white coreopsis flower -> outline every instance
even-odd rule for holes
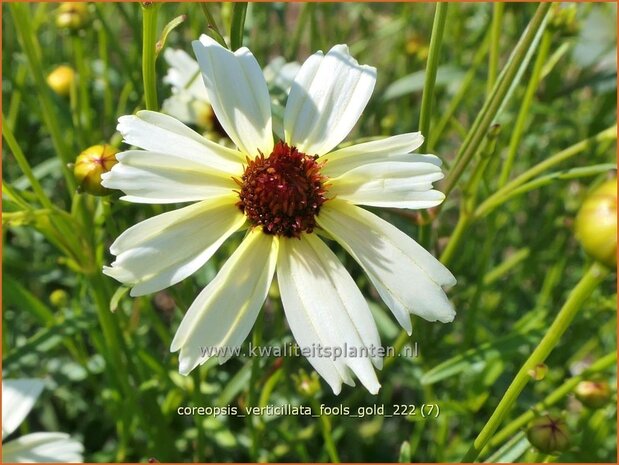
[[[68,434],[55,432],[38,432],[25,435],[2,444],[2,463],[58,462],[63,463],[74,463],[83,461],[82,453],[84,448],[78,441],[71,439]],[[43,381],[35,379],[2,380],[2,441],[14,432],[27,416],[44,387]]]
[[[247,336],[265,299],[276,269],[284,311],[294,337],[318,373],[339,393],[342,382],[353,385],[351,370],[372,394],[380,388],[373,366],[381,369],[383,361],[375,349],[381,345],[377,328],[367,303],[351,276],[320,236],[336,240],[360,264],[389,308],[410,335],[412,313],[431,321],[452,322],[455,313],[443,289],[456,284],[453,275],[429,253],[396,227],[357,205],[398,208],[429,208],[442,202],[444,196],[432,188],[432,182],[442,178],[438,157],[411,154],[424,140],[419,133],[409,133],[335,150],[355,125],[373,92],[377,69],[360,65],[349,54],[347,45],[336,45],[325,55],[318,51],[304,62],[290,89],[284,115],[285,140],[274,142],[269,94],[260,67],[247,47],[231,52],[204,35],[193,44],[214,113],[238,150],[228,149],[206,139],[169,116],[147,111],[120,118],[118,128],[127,143],[143,148],[118,154],[119,163],[103,178],[104,187],[124,190],[127,201],[147,203],[195,202],[191,205],[144,220],[121,234],[110,248],[117,259],[103,272],[132,287],[132,296],[148,294],[175,284],[198,270],[235,231],[246,229],[246,237],[217,274],[190,306],[171,344],[171,352],[179,351],[179,371],[185,375],[216,353],[223,364]],[[333,353],[340,349],[342,357],[324,357],[328,349]]]

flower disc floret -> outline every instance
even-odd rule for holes
[[[324,163],[317,161],[318,157],[305,154],[283,142],[277,142],[273,151],[267,158],[262,153],[253,160],[249,159],[241,180],[236,180],[240,187],[239,195],[240,199],[237,205],[246,216],[253,226],[262,226],[263,233],[288,237],[299,237],[304,232],[311,233],[316,225],[315,217],[326,200],[325,177],[320,173]]]

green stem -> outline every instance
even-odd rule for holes
[[[436,8],[431,36],[429,52],[426,69],[426,73],[421,103],[420,124],[420,130],[425,139],[420,149],[421,153],[425,151],[429,140],[430,124],[432,109],[432,100],[434,96],[434,90],[442,40],[445,27],[448,3],[442,2],[436,3]]]
[[[109,308],[109,300],[106,295],[101,277],[97,274],[94,274],[89,277],[89,283],[93,293],[96,305],[95,305],[99,321],[105,341],[105,345],[110,356],[110,361],[119,383],[126,395],[130,393],[132,390],[128,382],[127,374],[124,366],[121,347],[124,347],[124,341],[116,324],[114,317]]]
[[[489,65],[487,85],[487,94],[490,95],[495,84],[498,72],[500,40],[502,26],[504,7],[504,3],[500,2],[493,3],[493,13],[491,29],[491,34],[489,60]]]
[[[512,191],[536,176],[548,169],[574,156],[583,151],[603,142],[608,141],[616,140],[617,136],[617,130],[616,126],[612,126],[592,137],[581,141],[565,149],[546,159],[542,162],[534,166],[517,177],[498,190],[479,205],[475,212],[474,217],[479,218],[484,216],[503,202],[508,198]]]
[[[398,356],[410,338],[406,332],[406,331],[402,330],[396,339],[393,344],[394,356],[388,357],[385,358],[383,369],[381,372],[384,375],[385,370],[395,362]]]
[[[23,88],[27,75],[27,67],[22,63],[20,63],[17,68],[14,84],[15,88],[11,94],[9,108],[7,115],[8,122],[11,129],[15,130],[20,107],[22,100]]]
[[[251,364],[251,370],[250,381],[248,389],[248,395],[247,404],[251,407],[258,405],[259,395],[260,357],[253,357]],[[258,461],[259,443],[259,436],[260,432],[257,426],[257,420],[251,415],[247,415],[248,427],[251,434],[251,457],[252,461]],[[258,317],[252,331],[252,343],[254,347],[260,346],[262,342],[263,322],[263,312],[261,312]]]
[[[531,251],[527,246],[515,252],[495,267],[485,274],[482,281],[484,286],[489,286],[502,278],[514,268],[530,256]]]
[[[11,3],[9,7],[17,30],[18,39],[26,56],[32,77],[35,81],[43,119],[52,139],[53,146],[57,155],[61,160],[63,173],[71,197],[76,187],[73,175],[67,164],[73,161],[73,155],[65,141],[65,137],[59,126],[58,113],[55,109],[45,77],[40,59],[40,52],[35,41],[36,37],[31,27],[32,23],[27,5]]]
[[[154,111],[159,109],[157,98],[156,73],[155,64],[156,60],[157,24],[157,20],[158,4],[151,3],[147,6],[142,6],[143,18],[142,66],[144,94],[146,109]]]
[[[462,81],[458,90],[451,100],[446,110],[441,112],[442,116],[432,132],[427,148],[427,150],[431,152],[447,127],[463,99],[469,92],[470,88],[473,83],[479,68],[487,51],[489,42],[489,35],[486,35],[486,38],[474,56],[473,61]]]
[[[103,27],[100,27],[97,34],[99,46],[99,57],[103,65],[102,75],[103,79],[103,112],[105,121],[113,119],[114,118],[113,111],[113,99],[112,88],[110,84],[110,63],[108,50],[109,46],[108,41],[108,35]]]
[[[84,43],[83,39],[74,34],[72,41],[73,50],[75,55],[74,59],[78,77],[79,105],[78,104],[80,124],[85,134],[89,134],[90,132],[92,122],[91,113],[91,105],[89,96],[88,83],[90,82],[90,78],[84,54]],[[83,141],[84,145],[88,142],[87,141]]]
[[[248,4],[245,2],[235,2],[233,5],[230,32],[231,50],[234,51],[240,48],[243,42],[244,26]]]
[[[604,163],[594,165],[574,168],[552,172],[543,176],[540,176],[524,184],[515,188],[501,198],[501,203],[505,203],[516,197],[531,191],[539,189],[556,182],[556,181],[576,179],[596,176],[614,171],[618,168],[616,163]]]
[[[462,192],[463,194],[461,203],[460,214],[456,227],[445,249],[440,258],[440,261],[447,266],[453,258],[457,249],[469,226],[474,220],[472,213],[476,207],[479,187],[485,171],[492,156],[495,152],[497,138],[501,129],[499,125],[494,125],[490,129],[484,142],[479,148],[479,152],[478,161],[473,172],[470,177]]]
[[[615,364],[617,360],[617,352],[615,351],[601,358],[580,374],[569,379],[540,402],[524,413],[512,421],[495,435],[489,442],[487,448],[493,448],[498,446],[511,437],[520,429],[533,420],[538,413],[548,409],[573,391],[578,383],[589,378],[593,374],[606,370]]]
[[[440,257],[440,262],[447,266],[451,264],[456,250],[467,229],[471,222],[470,216],[461,212],[458,221],[446,247]]]
[[[332,435],[332,427],[330,417],[327,415],[320,415],[321,410],[318,401],[314,398],[311,403],[314,412],[321,417],[319,418],[324,442],[324,446],[330,459],[332,463],[340,463],[339,457]]]
[[[546,24],[545,19],[552,3],[541,3],[532,19],[515,48],[506,66],[497,80],[492,93],[486,101],[471,128],[458,153],[454,164],[447,177],[443,193],[447,196],[455,186],[473,157],[497,114],[504,103],[514,82],[515,82],[521,68],[526,62],[526,57],[538,34]]]
[[[511,172],[524,130],[527,119],[530,115],[530,108],[537,89],[540,83],[541,71],[549,53],[552,40],[552,33],[545,31],[542,37],[535,63],[533,69],[531,77],[529,81],[511,137],[507,156],[498,181],[498,186],[501,187],[506,183]]]
[[[42,206],[49,209],[53,209],[53,205],[40,184],[38,180],[34,175],[27,159],[8,125],[7,119],[2,113],[2,134],[7,143],[10,150],[13,154],[21,170],[30,182],[34,192]]]
[[[539,344],[520,369],[500,401],[490,418],[480,432],[470,448],[464,456],[461,462],[473,462],[479,455],[481,451],[491,439],[522,391],[531,378],[529,371],[537,365],[544,362],[561,338],[586,300],[596,288],[611,271],[599,263],[594,263],[587,271],[571,292],[558,314]]]
[[[94,2],[95,13],[108,42],[109,40],[110,50],[120,51],[115,55],[119,60],[122,67],[123,76],[129,78],[129,82],[126,82],[125,86],[132,84],[132,87],[136,89],[139,87],[139,82],[137,76],[138,72],[134,72],[134,69],[130,62],[130,58],[124,53],[119,41],[117,35],[110,27],[106,18],[106,11],[110,11],[105,4]],[[117,10],[124,11],[119,4],[116,4]]]
[[[311,10],[311,3],[301,3],[301,10],[299,15],[290,40],[286,52],[288,60],[292,60],[296,59],[297,54],[303,34],[306,30],[310,12]]]

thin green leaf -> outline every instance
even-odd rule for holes
[[[426,372],[421,378],[421,383],[425,385],[429,385],[469,370],[474,366],[479,369],[496,359],[505,359],[507,356],[516,352],[523,346],[533,344],[537,341],[542,333],[542,330],[537,329],[511,335],[504,337],[492,342],[488,342],[483,344],[477,348],[471,349],[463,353],[449,359]]]
[[[229,48],[214,19],[208,8],[207,2],[201,2],[200,5],[207,19],[207,34],[209,35],[225,48]]]
[[[160,39],[156,43],[155,50],[156,59],[165,46],[168,36],[171,32],[173,30],[177,27],[187,19],[187,15],[180,15],[167,23],[163,29]]]
[[[18,281],[7,274],[3,274],[3,304],[6,306],[13,306],[21,310],[24,310],[30,313],[40,320],[44,324],[50,324],[54,319],[54,312],[38,298],[35,296]]]

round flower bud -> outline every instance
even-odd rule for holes
[[[312,372],[309,375],[304,369],[300,369],[297,374],[292,374],[292,378],[294,382],[297,392],[303,396],[310,398],[314,397],[318,393],[320,389],[320,383],[318,375],[316,372]]]
[[[575,394],[577,399],[585,406],[592,409],[598,409],[606,405],[609,401],[611,397],[611,392],[609,384],[605,381],[582,381],[575,387]]]
[[[570,444],[570,437],[566,422],[563,418],[555,414],[546,414],[535,419],[531,422],[527,431],[527,437],[530,443],[540,451],[547,454],[560,452],[568,448]]]
[[[88,21],[88,14],[87,3],[75,2],[63,2],[59,7],[56,14],[56,27],[63,29],[67,29],[75,31],[84,27]]]
[[[70,94],[71,86],[75,79],[75,71],[70,66],[60,65],[53,70],[47,77],[47,82],[51,89],[57,94],[64,97],[68,96]]]
[[[420,60],[424,60],[427,59],[429,51],[429,45],[425,42],[421,36],[417,35],[411,37],[406,41],[405,48],[406,54],[414,56]]]
[[[575,228],[576,236],[587,253],[596,260],[610,267],[615,267],[617,262],[616,258],[617,250],[617,178],[605,182],[588,195],[577,214]]]
[[[101,175],[109,171],[117,162],[116,155],[119,151],[110,145],[105,144],[103,145],[97,145],[90,147],[85,150],[77,157],[74,168],[74,174],[80,189],[90,194],[100,196],[109,194],[111,191],[101,185]]]
[[[543,363],[539,363],[541,364],[538,364],[533,368],[528,371],[529,375],[536,381],[540,381],[544,379],[548,371],[548,366]]]
[[[64,307],[68,302],[69,297],[67,292],[62,289],[55,289],[50,295],[50,301],[54,307]]]
[[[580,27],[577,18],[577,10],[575,5],[566,6],[555,4],[554,8],[551,11],[551,16],[549,22],[549,28],[556,31],[565,36],[575,36],[579,31]]]

